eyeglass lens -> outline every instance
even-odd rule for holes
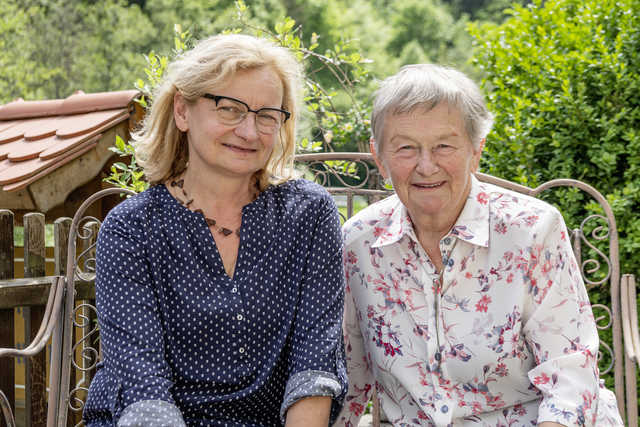
[[[217,104],[217,112],[220,120],[230,125],[236,125],[243,121],[246,116],[249,112],[247,106],[240,102],[225,98],[220,98]],[[266,134],[270,134],[276,132],[281,125],[284,119],[284,114],[275,110],[263,108],[256,112],[256,125],[259,131]]]

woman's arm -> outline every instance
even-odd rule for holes
[[[328,425],[331,406],[331,397],[325,396],[312,396],[300,400],[291,406],[287,412],[285,427],[325,427]]]
[[[538,413],[539,426],[549,421],[553,425],[577,425],[594,426],[598,407],[599,385],[597,358],[599,339],[588,297],[569,239],[569,235],[560,213],[555,210],[540,215],[538,231],[540,238],[531,248],[532,260],[527,274],[530,279],[529,297],[523,311],[523,332],[529,347],[534,354],[536,366],[527,373],[530,380],[543,396]]]
[[[113,398],[112,417],[120,425],[154,425],[153,420],[160,416],[170,420],[172,425],[184,425],[180,412],[176,406],[170,391],[172,385],[171,372],[164,353],[164,334],[156,293],[154,289],[150,263],[147,252],[145,227],[137,206],[131,199],[113,210],[101,227],[96,254],[96,300],[104,360],[104,373],[117,388]]]
[[[342,267],[342,242],[338,213],[332,198],[326,191],[314,185],[310,190],[317,198],[309,208],[313,214],[313,220],[309,220],[310,215],[306,216],[306,223],[299,226],[310,228],[307,240],[309,244],[299,287],[299,297],[296,305],[291,334],[291,350],[288,362],[289,376],[281,409],[281,418],[285,421],[285,415],[294,404],[312,396],[331,397],[336,406],[332,408],[332,415],[336,415],[346,391],[346,372],[342,336],[342,316],[344,300],[344,277]]]

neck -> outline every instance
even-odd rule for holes
[[[182,177],[184,180],[184,188],[191,198],[194,198],[200,206],[212,208],[216,210],[236,211],[252,201],[255,196],[255,182],[252,176],[247,177],[235,178],[216,176],[211,176],[197,172],[199,168],[187,168]]]

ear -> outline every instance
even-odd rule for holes
[[[481,155],[485,145],[486,139],[487,138],[483,138],[480,142],[479,146],[478,147],[473,149],[473,156],[471,168],[473,173],[477,172],[479,166]]]
[[[186,101],[182,95],[177,91],[174,95],[173,109],[174,111],[174,120],[178,129],[183,132],[187,132],[188,130],[187,109],[187,105]]]
[[[376,149],[376,145],[375,141],[373,137],[371,137],[369,143],[371,153],[378,169],[380,174],[382,175],[384,179],[388,179],[388,175],[386,171],[383,163]]]

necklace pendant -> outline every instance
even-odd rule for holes
[[[220,229],[220,233],[222,233],[225,237],[230,235],[231,233],[232,235],[232,230],[229,229],[224,227],[221,227]]]

